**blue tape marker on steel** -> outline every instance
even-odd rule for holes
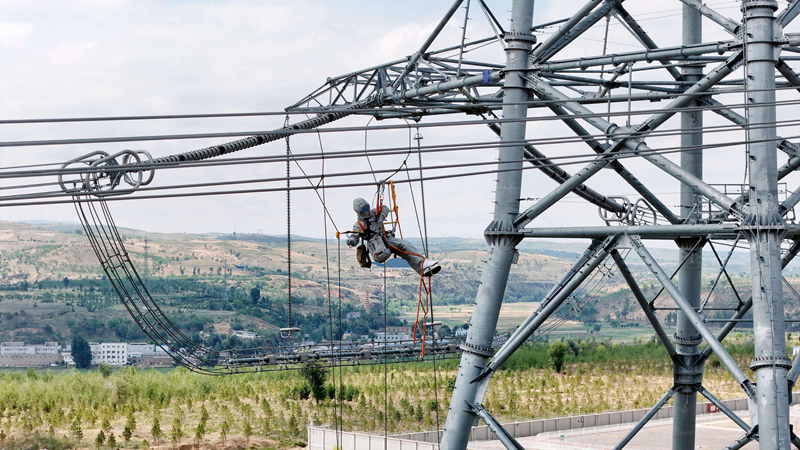
[[[483,80],[482,80],[485,85],[490,83],[490,72],[489,70],[485,70],[484,72],[483,70]]]

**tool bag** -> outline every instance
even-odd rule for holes
[[[356,249],[357,257],[359,264],[362,268],[370,268],[372,263],[371,262],[368,250],[364,244],[360,244]]]
[[[377,263],[383,263],[389,259],[392,255],[390,251],[387,246],[384,236],[377,234],[367,241],[367,246],[370,255],[373,261]]]

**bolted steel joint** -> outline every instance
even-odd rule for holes
[[[677,333],[673,335],[673,342],[679,345],[688,346],[696,346],[702,343],[703,340],[700,334],[686,337],[680,336]]]
[[[494,352],[493,348],[489,347],[485,347],[464,342],[459,348],[463,351],[469,353],[474,354],[479,356],[490,357],[494,356]]]
[[[510,31],[505,33],[503,37],[506,42],[510,43],[514,41],[518,41],[527,42],[531,44],[537,43],[537,39],[535,35],[529,33],[525,33],[513,32]]]
[[[754,358],[751,362],[750,367],[753,370],[766,367],[778,367],[787,369],[787,370],[792,368],[792,362],[789,358],[781,356],[776,357],[766,356],[764,357],[758,357]]]
[[[743,0],[741,4],[741,10],[744,11],[754,8],[769,8],[774,11],[778,11],[778,4],[776,0]]]
[[[674,384],[679,388],[679,392],[686,393],[690,393],[697,386],[701,385],[703,380],[704,364],[689,365],[688,368],[680,364],[673,364],[673,374]]]

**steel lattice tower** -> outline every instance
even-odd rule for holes
[[[737,448],[756,438],[762,449],[783,449],[798,441],[789,428],[789,392],[800,369],[786,357],[781,269],[796,255],[796,245],[782,258],[781,244],[797,232],[783,217],[800,199],[796,194],[779,203],[777,183],[800,165],[795,144],[776,136],[776,68],[789,86],[800,87],[800,79],[780,55],[780,49],[797,45],[799,36],[782,34],[782,30],[800,11],[800,2],[792,3],[782,12],[774,0],[742,1],[742,22],[727,18],[695,0],[683,0],[683,35],[680,47],[660,48],[618,0],[593,0],[584,5],[544,42],[537,42],[532,32],[533,0],[513,0],[510,30],[496,24],[505,43],[506,63],[500,71],[473,61],[470,68],[483,74],[453,73],[427,47],[461,3],[457,0],[427,42],[406,61],[330,79],[329,84],[292,107],[299,108],[332,93],[336,98],[325,106],[351,105],[368,98],[345,94],[347,86],[372,83],[380,105],[392,105],[392,112],[377,113],[379,117],[412,117],[453,112],[467,104],[483,113],[502,108],[502,123],[490,125],[501,137],[493,219],[484,232],[489,248],[442,439],[443,449],[466,449],[470,428],[478,418],[484,421],[509,450],[522,448],[481,404],[493,373],[537,330],[604,261],[613,259],[674,362],[674,385],[618,446],[622,448],[672,396],[675,400],[673,449],[694,448],[697,392],[707,398],[742,427],[743,437],[728,448]],[[500,307],[517,246],[525,237],[593,239],[586,252],[496,353],[492,348]],[[701,313],[702,249],[712,238],[716,240],[748,240],[752,263],[752,298],[742,302],[719,334],[712,333]],[[661,63],[678,92],[671,96],[643,81],[638,87],[648,92],[606,99],[610,101],[669,99],[668,105],[639,124],[618,125],[585,107],[598,98],[568,96],[556,86],[559,80],[582,81],[608,89],[637,62]],[[746,130],[750,184],[736,197],[703,181],[703,110],[711,110]],[[575,174],[569,174],[531,145],[524,145],[528,107],[548,107],[598,155]],[[558,53],[589,28],[612,14],[648,49],[638,52],[557,60]],[[712,352],[716,354],[754,405],[753,427],[742,421],[703,387],[703,365]],[[632,248],[661,283],[679,308],[675,336],[669,336],[630,272],[619,250]],[[614,218],[607,227],[538,228],[528,225],[571,192],[577,194]],[[675,213],[623,165],[622,156],[643,158],[681,183],[679,212]],[[757,380],[750,380],[720,343],[749,310],[753,311],[756,352],[751,365]],[[522,161],[527,159],[560,184],[530,207],[520,212]],[[677,165],[647,145],[646,138],[675,114],[681,117],[681,162]],[[635,203],[599,193],[585,184],[604,167],[615,170],[642,198]],[[747,118],[715,100],[722,80],[741,67],[746,81],[735,84],[747,94]],[[649,239],[675,240],[682,263],[675,284],[642,242]],[[702,43],[701,22],[704,16],[733,35],[728,42]],[[573,72],[607,65],[615,68],[609,81],[576,76]],[[500,84],[502,95],[486,95],[477,89]],[[778,168],[777,150],[789,154],[789,162]],[[583,124],[595,128],[604,138],[599,140]],[[423,65],[440,69],[420,71]],[[502,97],[502,106],[490,101]]]

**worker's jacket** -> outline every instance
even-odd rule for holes
[[[380,214],[376,214],[375,208],[370,211],[370,217],[365,220],[360,219],[354,224],[353,231],[358,234],[356,235],[366,242],[376,234],[383,234],[383,224],[391,210],[384,205],[382,205]]]

